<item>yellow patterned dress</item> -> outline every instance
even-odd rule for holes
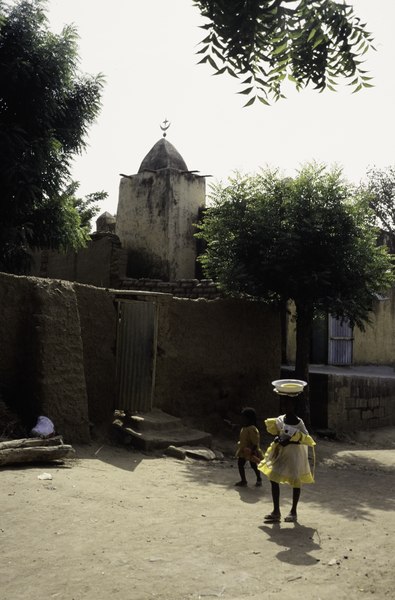
[[[264,473],[270,480],[279,483],[287,483],[294,487],[301,487],[301,484],[314,483],[314,475],[311,471],[308,459],[308,447],[312,448],[314,453],[315,442],[309,434],[301,418],[296,425],[288,426],[285,422],[285,414],[275,418],[267,419],[265,423],[268,433],[277,436],[283,437],[288,435],[291,443],[285,446],[277,442],[273,441],[268,448],[263,459],[258,465],[258,469]]]
[[[265,456],[260,446],[260,437],[259,430],[253,425],[241,428],[236,454],[236,458],[241,458],[258,463]]]

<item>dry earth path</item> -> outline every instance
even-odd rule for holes
[[[316,484],[302,489],[298,524],[265,525],[261,519],[271,508],[269,483],[265,480],[262,488],[253,487],[252,471],[247,472],[252,486],[236,489],[237,469],[234,459],[229,457],[220,462],[181,461],[168,457],[147,455],[124,448],[98,444],[77,448],[77,458],[63,465],[40,465],[0,469],[0,540],[2,558],[0,564],[0,600],[29,600],[33,597],[49,600],[196,600],[201,599],[246,600],[279,599],[335,600],[395,597],[394,555],[395,507],[395,454],[393,429],[385,443],[364,444],[321,441],[317,450]],[[290,489],[282,485],[282,511],[286,514],[290,504]],[[44,471],[53,475],[51,480],[37,479]]]

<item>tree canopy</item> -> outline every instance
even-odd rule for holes
[[[326,0],[236,0],[193,0],[201,13],[209,21],[202,27],[207,31],[198,53],[203,55],[200,63],[209,63],[217,74],[227,73],[241,80],[243,88],[240,93],[249,97],[245,106],[251,105],[256,99],[265,104],[283,97],[283,82],[287,79],[294,83],[299,91],[311,83],[319,92],[326,88],[334,91],[342,78],[346,78],[355,91],[371,86],[371,78],[363,68],[363,56],[372,46],[373,37],[355,14],[352,6],[342,1]]]
[[[384,233],[388,235],[393,247],[395,247],[395,167],[391,166],[383,169],[375,167],[369,168],[367,174],[368,180],[364,187],[365,191],[369,194],[369,204],[377,219],[378,224]]]
[[[379,292],[389,287],[394,279],[388,249],[377,245],[377,231],[373,224],[373,216],[368,204],[368,197],[359,193],[343,179],[339,169],[329,170],[321,165],[311,164],[303,167],[294,178],[285,178],[274,170],[266,170],[255,176],[237,175],[226,184],[213,185],[211,196],[213,205],[207,209],[198,235],[206,241],[206,251],[200,258],[205,274],[213,278],[229,294],[278,303],[293,300],[296,307],[297,351],[296,358],[296,376],[308,380],[309,347],[312,322],[315,312],[324,311],[342,319],[349,319],[352,324],[363,328]]]
[[[73,157],[84,149],[87,130],[98,115],[103,77],[81,74],[78,69],[77,34],[74,27],[67,25],[59,36],[49,31],[42,0],[22,0],[11,6],[0,0],[0,79],[2,83],[0,93],[0,187],[1,216],[0,233],[0,270],[22,272],[28,267],[28,246],[78,249],[87,238],[86,223],[81,223],[81,216],[75,203],[70,198],[70,168]]]

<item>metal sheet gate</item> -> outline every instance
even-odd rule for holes
[[[155,375],[157,333],[157,303],[151,302],[128,300],[118,300],[118,320],[117,343],[116,372],[118,395],[118,402],[116,408],[121,409],[128,413],[149,411],[152,407]]]
[[[341,321],[335,317],[329,316],[328,323],[328,365],[352,365],[353,336],[353,331],[348,321]]]

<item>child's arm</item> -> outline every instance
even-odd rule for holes
[[[294,443],[297,443],[307,445],[312,447],[316,445],[316,443],[313,439],[308,433],[297,432],[291,437],[290,441]]]

